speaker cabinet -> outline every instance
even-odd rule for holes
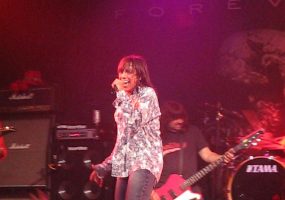
[[[29,187],[47,187],[48,184],[47,167],[48,150],[49,138],[53,121],[53,117],[51,115],[41,114],[23,114],[21,115],[14,115],[2,117],[3,125],[15,127],[16,131],[5,136],[5,142],[8,149],[8,155],[5,159],[0,161],[0,193],[2,188]]]
[[[56,140],[55,145],[53,156],[54,161],[51,167],[53,169],[52,176],[52,200],[87,200],[92,199],[101,200],[105,200],[113,198],[113,178],[106,178],[104,187],[100,188],[96,183],[89,181],[89,176],[92,171],[91,165],[96,164],[102,162],[105,158],[109,146],[108,142],[103,141],[95,139],[75,139],[71,140]],[[110,153],[108,150],[108,154]]]
[[[45,200],[49,199],[49,195],[48,195],[47,191],[41,190],[37,188],[33,188],[29,187],[31,188],[1,188],[0,196],[0,200],[33,200],[37,199],[41,200]]]

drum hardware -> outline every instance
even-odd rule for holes
[[[254,131],[248,129],[248,124],[244,116],[237,111],[231,110],[224,107],[220,101],[215,104],[205,103],[203,105],[204,110],[203,111],[204,116],[203,119],[203,132],[207,135],[209,135],[209,142],[214,151],[218,152],[222,152],[226,149],[237,144],[237,137],[243,137],[245,132]]]
[[[205,103],[202,107],[202,111],[204,116],[202,125],[203,129],[202,130],[209,142],[211,149],[218,153],[222,153],[227,149],[239,143],[242,139],[241,137],[246,136],[243,134],[254,130],[250,129],[248,123],[242,114],[237,111],[233,111],[224,107],[219,101],[215,104]],[[242,157],[239,153],[232,162],[223,169],[219,169],[214,173],[212,179],[214,181],[210,183],[211,187],[210,192],[211,199],[217,199],[224,198],[225,190],[225,186],[227,182],[227,178],[233,171],[237,165],[242,159]]]

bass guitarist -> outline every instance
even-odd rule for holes
[[[198,171],[198,155],[206,162],[210,163],[216,161],[222,156],[210,150],[207,143],[200,130],[196,127],[189,124],[187,112],[182,104],[174,101],[168,101],[163,104],[161,108],[162,115],[161,118],[161,127],[163,147],[164,160],[164,164],[162,174],[160,179],[155,188],[159,188],[163,190],[163,187],[167,188],[166,185],[170,181],[172,185],[177,181],[168,179],[171,174],[176,174],[181,175],[183,179],[186,179]],[[229,162],[233,157],[233,153],[227,153],[225,157],[225,162]],[[201,194],[201,190],[197,185],[191,188],[192,192]],[[158,193],[154,190],[152,194],[152,199],[156,200],[164,198],[159,197]]]

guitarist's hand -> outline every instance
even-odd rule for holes
[[[231,149],[227,151],[224,155],[224,161],[223,159],[224,163],[226,163],[227,164],[231,162],[234,158],[234,151],[231,147]]]
[[[1,159],[7,156],[7,149],[5,144],[4,141],[3,137],[0,137],[0,159]]]
[[[4,157],[4,149],[0,147],[0,158]]]

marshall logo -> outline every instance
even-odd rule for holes
[[[19,150],[30,149],[31,145],[32,144],[22,144],[12,143],[9,148],[11,150]]]
[[[246,172],[249,173],[278,173],[278,169],[276,165],[247,165]]]
[[[31,93],[27,94],[12,94],[9,98],[9,100],[30,100],[34,98],[35,94],[34,93]]]

